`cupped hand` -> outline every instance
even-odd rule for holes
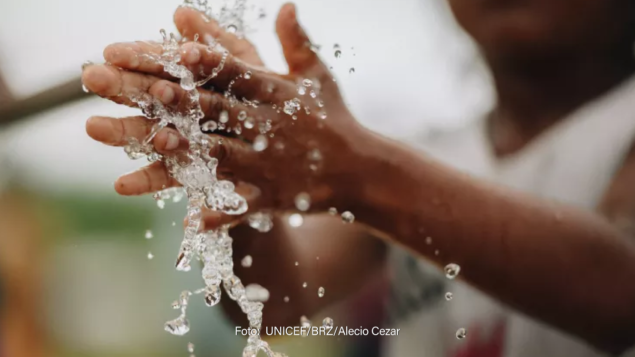
[[[325,209],[332,205],[345,205],[359,188],[359,156],[370,138],[347,110],[333,77],[314,51],[310,41],[297,21],[295,7],[288,3],[281,10],[276,23],[276,28],[289,68],[289,74],[281,75],[266,70],[253,45],[220,28],[216,22],[205,19],[193,9],[180,8],[175,15],[175,22],[182,35],[188,38],[196,38],[200,42],[186,42],[181,49],[181,63],[195,73],[206,77],[224,61],[223,52],[210,50],[206,44],[212,36],[230,53],[218,75],[199,90],[201,107],[206,116],[201,121],[204,129],[211,129],[210,139],[217,142],[211,155],[219,159],[219,171],[223,177],[237,182],[237,191],[248,199],[251,212],[258,210],[286,210],[294,208],[294,197],[301,193],[309,193],[313,210]],[[186,99],[187,92],[156,63],[144,54],[160,54],[162,49],[159,43],[138,42],[108,46],[103,54],[109,65],[93,65],[85,68],[82,79],[87,88],[98,95],[121,104],[137,106],[130,98],[141,93],[148,93],[166,106],[177,107]],[[138,116],[125,118],[91,117],[87,123],[87,132],[94,139],[110,145],[123,146],[132,138],[143,140],[151,130],[154,121]],[[178,185],[162,163],[154,163],[138,171],[119,178],[114,186],[121,195],[139,195]],[[165,128],[154,137],[153,144],[158,153],[169,155],[188,148],[188,141],[172,128]],[[208,229],[231,218],[208,211],[205,221]],[[226,92],[230,92],[239,100],[233,100]]]

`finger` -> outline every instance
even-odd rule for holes
[[[296,8],[294,4],[287,3],[280,10],[276,23],[276,31],[280,40],[287,63],[291,74],[298,74],[306,76],[311,72],[320,72],[310,74],[314,75],[324,75],[325,69],[318,56],[311,48],[311,42],[306,33],[300,25],[297,18]]]
[[[86,130],[89,136],[95,140],[111,146],[126,146],[132,137],[141,143],[147,138],[156,122],[150,120],[142,116],[119,118],[121,119],[99,116],[94,116],[89,118],[86,124]],[[167,154],[174,151],[185,150],[189,147],[188,141],[175,130],[170,128],[165,128],[157,133],[153,140],[155,149],[162,154]]]
[[[220,94],[206,90],[199,89],[200,98],[199,99],[200,105],[205,117],[202,123],[211,120],[223,126],[225,131],[230,131],[237,132],[247,139],[252,141],[259,133],[257,130],[259,124],[266,120],[265,115],[273,110],[266,106],[259,111],[252,107],[240,102],[232,102]],[[163,104],[177,108],[189,103],[189,93],[181,88],[178,84],[166,80],[162,80],[155,83],[149,90],[149,94],[160,100]],[[224,120],[228,120],[223,123],[219,123],[222,113],[226,113]],[[206,130],[210,126],[202,125]]]
[[[210,77],[209,85],[213,85],[220,92],[229,91],[239,99],[246,98],[263,102],[273,102],[279,92],[285,89],[283,97],[290,97],[294,95],[293,90],[288,83],[275,74],[243,62],[231,55],[224,55],[221,51],[212,50],[208,47],[198,43],[191,42],[183,45],[181,49],[181,63],[201,79]],[[151,60],[147,60],[145,54],[155,54],[162,51],[159,45],[149,45],[124,44],[114,44],[105,52],[106,60],[114,66],[120,67],[126,70],[137,71],[147,75],[154,75],[153,78],[174,79],[165,73],[162,66],[153,64]],[[99,66],[95,65],[87,68],[83,73],[86,77],[90,71]],[[119,94],[114,87],[112,95]],[[246,72],[252,76],[245,76]],[[87,85],[88,89],[94,90]]]
[[[127,117],[118,119],[109,117],[97,116],[92,116],[86,123],[86,130],[88,135],[95,140],[111,146],[122,146],[128,144],[128,138],[135,138],[141,142],[150,132],[154,123],[143,116]]]
[[[155,192],[162,189],[174,186],[178,184],[176,180],[170,176],[167,168],[162,163],[155,163],[139,170],[123,176],[118,179],[115,184],[116,191],[122,195],[138,195]],[[242,141],[235,139],[223,138],[213,135],[217,142],[222,138],[222,144],[216,144],[210,152],[211,156],[217,158],[220,166],[227,170],[229,170],[238,177],[241,175],[247,176],[252,170],[257,169],[254,164],[258,162],[257,154],[250,145]]]
[[[186,38],[193,39],[198,35],[199,41],[207,46],[211,45],[216,41],[229,51],[233,55],[238,58],[247,63],[258,66],[265,66],[252,43],[245,39],[236,37],[236,35],[229,33],[219,25],[217,21],[209,18],[204,14],[194,9],[184,6],[177,8],[174,17],[174,21],[179,32]]]
[[[229,54],[222,65],[223,55],[217,51],[211,51],[203,45],[191,42],[182,45],[182,53],[184,58],[192,58],[199,57],[199,63],[192,62],[187,65],[193,69],[198,65],[202,67],[207,75],[211,74],[214,70],[220,70],[217,75],[210,79],[209,84],[222,91],[229,91],[238,99],[246,98],[250,100],[256,100],[262,103],[276,102],[278,98],[292,98],[297,94],[295,86],[277,74],[260,67],[253,66],[237,59],[233,55]]]
[[[137,104],[130,99],[131,98],[145,92],[155,83],[161,79],[157,77],[140,73],[130,72],[108,65],[90,65],[82,72],[82,82],[91,92],[120,104],[124,104],[133,107],[137,107]]]
[[[154,42],[136,41],[138,42],[117,43],[107,46],[104,51],[103,55],[106,61],[118,67],[133,71],[138,71],[156,75],[165,78],[171,78],[164,70],[162,65],[151,59],[149,55],[153,55],[157,56],[162,54],[163,50],[160,43]]]
[[[235,192],[244,198],[247,202],[249,209],[245,214],[237,216],[235,215],[228,215],[224,213],[207,209],[203,209],[203,215],[204,229],[207,230],[215,229],[228,224],[237,224],[250,215],[260,210],[261,209],[260,204],[261,191],[256,186],[243,182],[239,182],[236,186]]]
[[[131,173],[120,177],[115,183],[115,190],[121,195],[129,196],[138,195],[159,191],[167,188],[179,186],[179,183],[169,175],[168,171],[164,164],[160,162],[156,162]]]

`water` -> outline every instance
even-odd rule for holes
[[[333,318],[327,317],[323,320],[323,327],[330,328],[332,328],[334,324]]]
[[[350,211],[346,211],[342,213],[341,217],[343,222],[346,223],[353,223],[355,219],[355,217]]]
[[[189,353],[194,353],[194,351],[195,347],[193,343],[189,342],[191,343],[188,343],[188,347],[187,349]]]
[[[269,300],[270,295],[269,290],[257,284],[249,284],[245,289],[245,294],[248,300],[254,302],[265,302]]]
[[[305,192],[302,192],[295,196],[295,204],[296,208],[300,211],[307,212],[310,208],[311,202],[311,198],[309,194]]]
[[[151,239],[153,238],[153,234],[151,230],[147,230],[145,234],[145,238],[147,239]]]
[[[325,289],[323,287],[319,287],[318,291],[318,295],[321,299],[325,294]]]
[[[445,295],[445,299],[448,301],[451,301],[453,298],[453,294],[451,292],[447,292]]]
[[[188,93],[180,110],[164,107],[158,100],[143,92],[129,95],[129,99],[138,104],[145,116],[155,121],[149,136],[142,141],[130,140],[124,149],[131,159],[140,159],[146,157],[150,161],[162,161],[168,169],[171,176],[184,187],[180,189],[188,200],[187,211],[187,224],[176,261],[176,270],[190,272],[192,259],[200,260],[203,266],[202,277],[206,286],[193,294],[204,293],[204,300],[207,306],[216,306],[221,300],[221,282],[228,297],[236,302],[247,316],[251,328],[261,329],[263,303],[248,299],[246,289],[233,271],[232,240],[226,227],[201,232],[202,210],[207,209],[219,211],[229,215],[241,215],[247,211],[247,202],[235,192],[235,187],[231,182],[218,179],[216,175],[218,160],[208,155],[214,146],[223,144],[210,138],[203,133],[225,129],[229,119],[229,112],[221,113],[218,123],[211,121],[200,123],[204,116],[199,103],[200,96],[197,88],[217,76],[223,69],[228,52],[211,40],[208,50],[222,54],[222,61],[205,78],[198,80],[193,73],[180,64],[180,45],[174,36],[163,31],[163,53],[146,55],[147,59],[163,66],[164,71],[180,81],[180,87]],[[220,13],[213,14],[206,1],[186,1],[184,5],[201,11],[203,18],[215,16],[220,25],[240,37],[244,36],[247,27],[242,19],[246,8],[244,0],[236,0],[233,7],[227,6],[220,9]],[[162,156],[155,152],[151,144],[155,135],[169,124],[190,141],[190,147],[184,157]],[[173,335],[182,336],[189,332],[190,326],[186,313],[192,292],[184,292],[172,306],[181,311],[179,316],[165,323],[164,329]],[[243,355],[251,356],[263,351],[269,357],[280,355],[271,350],[266,342],[262,341],[258,333],[249,337]],[[154,195],[159,207],[164,207],[166,200],[176,192],[173,188]],[[268,139],[261,134],[254,142],[254,150],[261,151],[267,149]],[[225,94],[231,102],[236,103],[237,99],[232,95],[230,86]],[[261,219],[259,225],[264,232],[270,224]],[[246,73],[242,78],[249,79],[252,74]],[[257,298],[262,299],[262,290],[257,290],[261,295]],[[248,119],[241,114],[240,119]]]
[[[304,220],[302,215],[297,213],[289,216],[288,221],[289,225],[296,228],[302,226]]]
[[[260,212],[252,214],[248,217],[248,222],[250,226],[254,229],[258,230],[259,232],[264,233],[271,231],[273,227],[273,223],[271,215],[265,213]]]
[[[204,287],[194,292],[184,291],[171,306],[181,314],[164,324],[164,329],[173,335],[182,336],[189,332],[190,325],[186,315],[191,296],[202,295],[204,303],[210,307],[220,304],[223,289],[228,298],[235,301],[247,317],[250,327],[259,331],[262,324],[263,302],[269,298],[267,290],[259,285],[244,286],[240,279],[234,274],[232,240],[228,233],[228,226],[206,231],[201,230],[204,208],[236,216],[245,214],[248,208],[245,199],[238,195],[232,182],[219,179],[216,174],[218,160],[208,154],[216,145],[223,145],[222,139],[212,141],[206,133],[225,131],[240,134],[243,130],[257,130],[259,134],[253,142],[253,150],[262,151],[269,149],[269,136],[273,126],[270,119],[259,120],[249,117],[245,111],[238,114],[239,125],[229,127],[229,111],[221,112],[217,121],[212,120],[200,121],[205,117],[199,103],[200,96],[197,89],[219,75],[223,69],[229,53],[212,38],[203,38],[209,46],[208,51],[220,53],[222,60],[210,73],[193,73],[180,64],[180,45],[175,36],[161,30],[163,53],[145,55],[146,59],[162,66],[166,72],[179,81],[181,87],[187,94],[178,109],[163,106],[160,102],[146,93],[126,93],[129,99],[137,104],[145,116],[154,122],[149,135],[143,140],[130,139],[124,150],[131,159],[146,159],[151,162],[162,161],[173,178],[181,184],[182,188],[169,188],[154,195],[158,207],[163,209],[168,201],[177,202],[187,197],[187,222],[175,264],[177,270],[185,272],[192,270],[192,260],[199,260],[203,268],[201,272]],[[234,0],[231,6],[216,7],[214,13],[206,0],[186,0],[183,6],[191,7],[201,12],[201,17],[208,23],[210,18],[216,19],[221,27],[241,38],[250,30],[243,16],[247,9],[246,0]],[[191,143],[189,149],[180,156],[160,155],[154,151],[152,140],[159,131],[168,126],[174,128]],[[322,119],[328,118],[320,96],[321,83],[312,79],[302,79],[300,83],[303,90],[321,109],[315,114]],[[256,356],[260,351],[270,357],[283,356],[272,351],[257,333],[249,337],[242,356]],[[290,116],[289,120],[297,119],[303,113],[310,114],[312,108],[305,106],[299,98],[290,98],[276,110]],[[248,215],[249,226],[261,232],[269,232],[274,225],[270,214],[261,212]],[[224,94],[232,106],[240,102],[257,109],[258,103],[236,98],[231,89],[236,80],[253,78],[253,73],[245,72],[232,80]],[[296,199],[296,208],[302,212],[310,210],[311,198],[307,193],[300,193]],[[303,216],[297,212],[289,217],[289,224],[295,228],[303,225]],[[308,154],[315,170],[321,158],[321,153],[317,150]],[[253,260],[246,256],[240,263],[246,267],[252,266]],[[284,150],[284,143],[276,140],[275,149]],[[349,212],[347,217],[342,220],[352,222],[355,217]],[[310,321],[303,316],[302,326],[311,326]],[[188,345],[188,351],[193,354],[193,345]],[[318,295],[324,295],[324,289],[320,287]],[[289,296],[284,296],[284,302],[290,301]]]
[[[253,260],[251,256],[249,254],[242,259],[241,264],[243,267],[248,268],[252,266]]]
[[[268,140],[266,136],[262,135],[258,135],[254,140],[253,145],[253,149],[258,152],[264,151],[268,146]]]
[[[455,279],[458,275],[461,269],[459,265],[452,263],[447,265],[444,269],[445,274],[447,278],[451,280]]]
[[[150,251],[147,255],[148,260],[152,260],[154,257],[154,256]]]
[[[460,340],[465,339],[467,336],[467,332],[465,328],[461,328],[457,330],[456,334],[456,338]]]
[[[303,288],[307,288],[308,287],[308,283],[306,282],[305,281],[302,285]]]
[[[301,331],[302,337],[306,337],[308,336],[312,325],[310,320],[305,316],[302,316],[300,320],[300,324],[302,329]]]

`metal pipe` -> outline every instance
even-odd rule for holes
[[[78,77],[65,83],[39,93],[26,99],[14,101],[7,105],[0,107],[0,126],[12,123],[24,118],[82,99],[88,98],[90,94],[83,92],[81,79]]]

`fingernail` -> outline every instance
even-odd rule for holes
[[[165,149],[168,150],[173,150],[177,148],[179,143],[179,139],[177,135],[173,132],[171,130],[168,134]]]
[[[175,94],[173,89],[168,85],[166,84],[161,94],[160,99],[163,104],[171,104],[174,99]]]
[[[110,118],[98,117],[91,117],[87,122],[86,127],[87,133],[94,139],[103,142],[107,144],[113,144],[118,143],[121,139],[121,133],[114,128],[113,122]]]

